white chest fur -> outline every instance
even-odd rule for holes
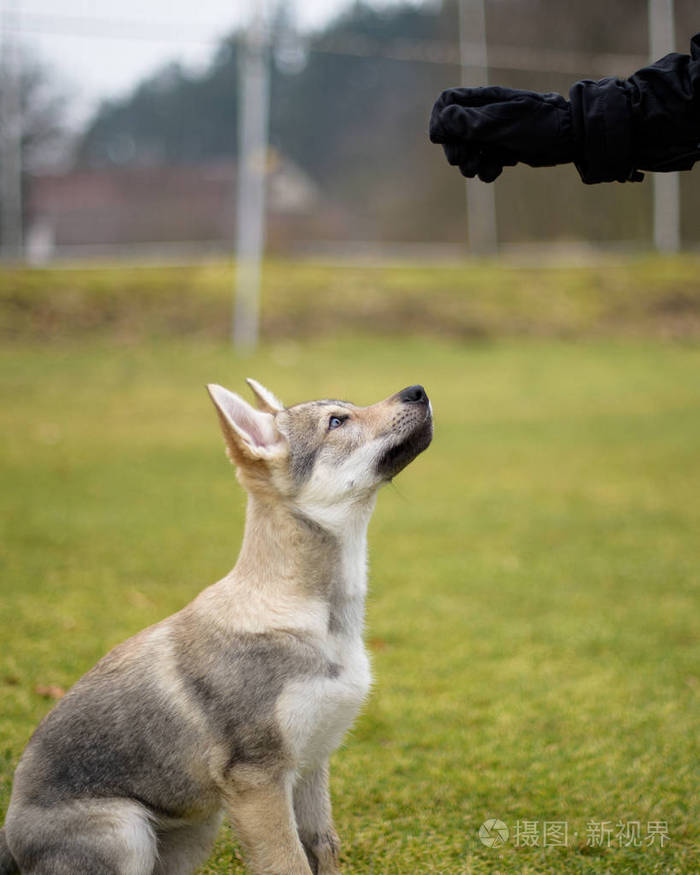
[[[286,685],[277,703],[277,719],[300,772],[312,770],[320,766],[340,744],[345,734],[355,719],[369,691],[371,680],[369,660],[363,642],[364,606],[367,584],[366,555],[366,523],[356,528],[350,527],[341,539],[341,554],[335,582],[329,597],[329,625],[319,644],[328,663],[328,673],[290,682]]]
[[[310,771],[322,765],[340,744],[344,735],[355,719],[370,688],[371,676],[368,657],[360,636],[349,639],[334,638],[327,642],[334,651],[331,672],[327,675],[289,682],[277,702],[276,714],[286,742],[292,752],[299,773]]]

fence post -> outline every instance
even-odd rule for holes
[[[653,228],[654,246],[658,251],[670,253],[679,252],[681,245],[680,222],[680,183],[678,171],[652,174],[653,196]],[[675,50],[674,9],[673,0],[648,0],[649,32],[649,44],[651,60],[654,61]]]
[[[488,85],[488,58],[486,32],[485,0],[460,0],[459,15],[460,53],[462,86],[481,87]],[[482,183],[478,178],[466,179],[466,201],[469,245],[470,252],[475,255],[485,255],[494,253],[497,249],[497,222],[494,183]]]
[[[239,351],[248,352],[256,349],[259,333],[260,290],[265,237],[265,200],[268,135],[269,87],[268,51],[269,47],[268,24],[264,3],[254,0],[252,16],[245,36],[239,70],[239,136],[236,223],[236,263],[233,344]]]
[[[16,4],[10,0],[5,0],[2,11],[2,33],[0,37],[0,78],[2,82],[0,89],[0,252],[5,259],[21,259],[23,254],[22,132],[21,77],[19,48],[11,33],[19,14]]]

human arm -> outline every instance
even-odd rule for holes
[[[537,167],[574,162],[584,183],[642,180],[642,171],[687,170],[700,158],[700,33],[692,38],[690,55],[672,53],[625,79],[608,78],[597,81],[583,80],[571,86],[568,102],[563,96],[495,87],[473,89],[456,87],[443,92],[435,103],[430,119],[430,139],[443,145],[448,162],[459,167],[463,175],[493,182],[505,167],[521,162]]]

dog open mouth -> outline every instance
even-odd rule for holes
[[[395,476],[430,445],[433,434],[433,427],[432,416],[428,410],[423,421],[419,423],[403,440],[386,450],[380,458],[377,464],[377,469],[379,474],[389,480]]]

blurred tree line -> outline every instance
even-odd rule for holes
[[[340,204],[350,218],[344,232],[362,240],[459,242],[465,238],[464,187],[457,171],[448,167],[439,148],[428,143],[427,125],[431,104],[442,89],[460,83],[457,1],[447,0],[439,4],[406,5],[379,10],[357,3],[318,33],[295,36],[283,10],[273,29],[270,124],[271,145],[302,168],[320,187],[329,203]],[[205,71],[196,75],[174,64],[144,81],[126,99],[104,103],[81,138],[77,153],[79,165],[93,167],[117,164],[195,163],[236,155],[238,33],[224,39]],[[488,0],[487,15],[491,81],[510,86],[566,93],[575,79],[630,74],[635,68],[617,69],[631,56],[643,64],[647,55],[647,0],[589,0],[585,5],[571,0]],[[502,241],[561,239],[646,242],[651,238],[650,183],[584,187],[572,166],[551,169],[508,168],[496,184],[499,232]],[[700,240],[700,170],[682,175],[684,240]],[[686,52],[690,36],[698,30],[697,0],[676,0],[678,49]]]

